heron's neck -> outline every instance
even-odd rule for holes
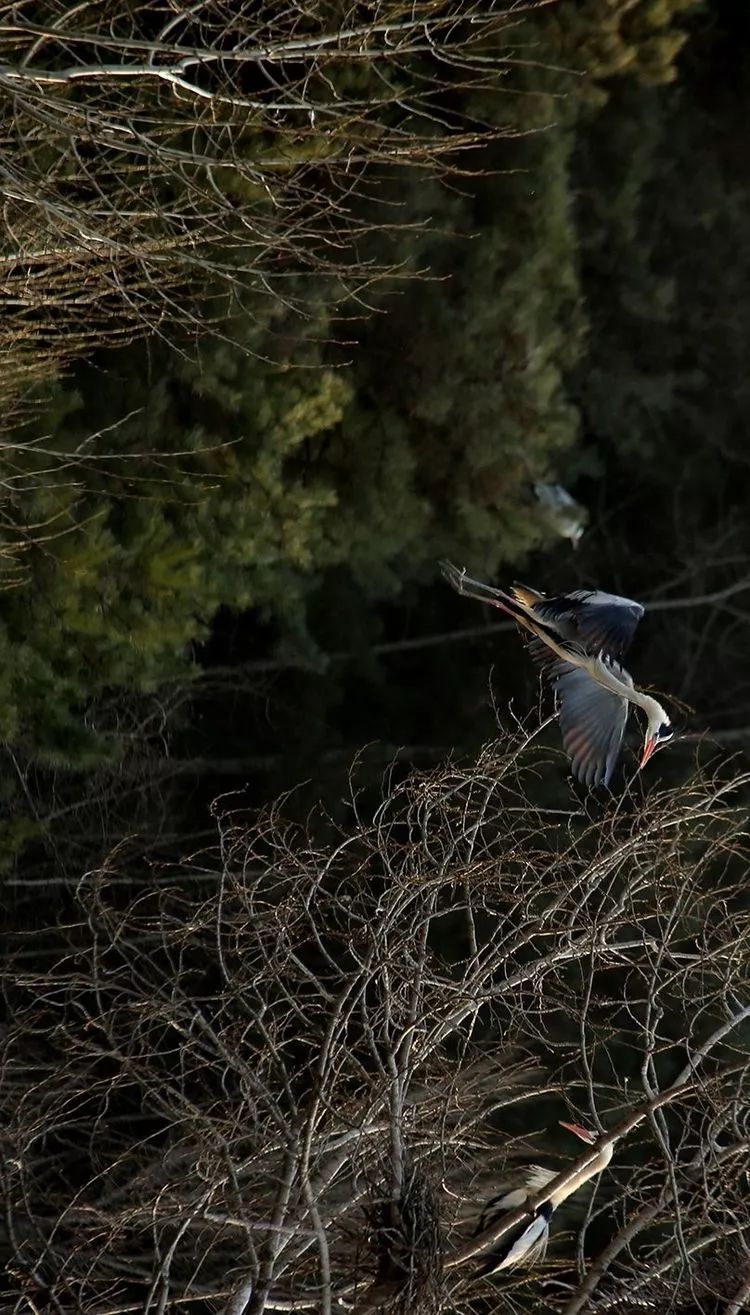
[[[665,711],[656,699],[644,692],[633,687],[629,694],[630,699],[644,710],[648,720],[649,726],[657,726],[669,720]]]
[[[589,1180],[603,1171],[607,1166],[612,1158],[614,1147],[612,1143],[606,1143],[599,1151],[593,1153],[591,1158],[576,1172],[569,1178],[562,1183],[558,1189],[550,1193],[549,1200],[555,1209],[564,1200],[575,1192]]]
[[[614,692],[619,694],[638,706],[645,712],[650,724],[658,725],[668,720],[667,714],[657,700],[640,689],[620,678],[611,666],[600,658],[595,658],[595,669],[590,672],[599,682]]]
[[[629,700],[640,704],[642,698],[647,697],[636,691],[630,681],[622,679],[616,672],[613,667],[600,656],[588,656],[582,664],[596,681],[611,691]]]

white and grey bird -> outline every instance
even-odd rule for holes
[[[647,726],[639,767],[643,768],[655,750],[670,741],[676,732],[666,712],[656,699],[634,686],[632,678],[619,661],[630,645],[644,609],[634,600],[596,590],[579,590],[551,597],[525,586],[514,585],[508,593],[469,578],[464,571],[447,562],[440,563],[445,578],[459,594],[493,605],[511,617],[532,636],[527,649],[555,693],[564,748],[569,757],[573,775],[586,786],[609,785],[618,761],[630,706],[635,704],[646,714]]]
[[[613,1152],[613,1142],[605,1142],[600,1151],[576,1171],[569,1176],[539,1204],[531,1220],[522,1220],[503,1237],[477,1270],[477,1276],[486,1276],[523,1264],[529,1265],[544,1258],[549,1237],[550,1221],[556,1208],[588,1181],[600,1173],[610,1162]],[[560,1170],[531,1165],[525,1172],[520,1183],[509,1185],[485,1204],[475,1235],[479,1234],[500,1220],[503,1216],[524,1206],[529,1199],[540,1195],[560,1175]],[[591,1146],[596,1144],[599,1135],[579,1125],[561,1122],[561,1126]]]
[[[587,516],[586,509],[560,484],[537,481],[533,485],[533,490],[538,501],[545,510],[547,519],[550,525],[561,537],[569,539],[575,549],[584,533]]]

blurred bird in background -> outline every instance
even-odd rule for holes
[[[538,501],[545,510],[548,523],[561,537],[569,539],[573,547],[577,548],[578,544],[584,533],[587,517],[586,509],[561,485],[557,483],[534,482],[533,487],[534,493]]]

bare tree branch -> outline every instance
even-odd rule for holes
[[[223,331],[230,303],[272,297],[304,311],[306,293],[292,290],[293,281],[327,283],[331,301],[364,308],[372,282],[397,270],[365,253],[361,241],[372,228],[397,230],[404,222],[396,211],[374,215],[370,196],[394,170],[418,168],[439,176],[470,167],[459,158],[503,130],[472,115],[472,94],[482,88],[499,93],[514,62],[512,35],[524,8],[508,0],[488,6],[477,1],[420,0],[406,11],[399,0],[376,0],[363,11],[298,0],[281,7],[272,0],[175,8],[150,0],[136,0],[125,9],[109,0],[89,4],[0,2],[0,147],[0,203],[5,221],[0,263],[4,270],[5,312],[0,342],[4,395],[8,401],[83,351],[177,323]]]
[[[455,1307],[480,1315],[500,1284],[508,1310],[627,1312],[631,1294],[657,1302],[691,1282],[725,1293],[725,1305],[741,1300],[741,1248],[747,1245],[745,1157],[750,1138],[750,1042],[748,1038],[747,776],[697,778],[678,789],[563,810],[547,807],[545,777],[553,761],[532,737],[491,744],[469,768],[450,763],[389,788],[368,817],[354,783],[346,827],[315,817],[305,829],[286,821],[282,803],[255,817],[219,812],[219,844],[175,865],[153,862],[153,887],[142,884],[143,852],[122,847],[81,879],[67,924],[11,943],[2,969],[9,1020],[0,1054],[0,1104],[8,1223],[1,1241],[14,1299],[61,1312],[221,1308],[232,1315],[270,1310],[430,1313]],[[554,1124],[572,1112],[618,1148],[589,1208],[576,1194],[556,1212],[550,1260],[532,1272],[480,1280],[476,1262],[525,1212],[472,1236],[484,1201],[495,1194],[518,1156],[554,1156],[560,1186],[592,1153],[575,1159]],[[581,1229],[577,1279],[569,1237]],[[595,1222],[598,1257],[586,1263]],[[124,883],[133,867],[133,899]]]

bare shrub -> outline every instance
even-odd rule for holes
[[[679,789],[560,808],[546,804],[552,769],[540,750],[521,738],[490,745],[473,765],[450,765],[386,785],[382,802],[369,817],[353,789],[349,825],[339,830],[317,817],[302,829],[285,821],[283,802],[253,820],[220,806],[218,848],[171,869],[152,865],[152,886],[126,901],[116,879],[134,870],[125,849],[82,878],[69,920],[16,943],[5,970],[9,1024],[4,1038],[0,1115],[3,1132],[8,1261],[16,1311],[264,1311],[600,1310],[665,1309],[687,1293],[699,1304],[668,1308],[727,1311],[746,1280],[749,1047],[746,777],[697,779]],[[554,1151],[566,1171],[575,1153],[555,1131],[556,1119],[571,1115],[617,1138],[611,1171],[557,1212],[551,1254],[533,1273],[479,1281],[473,1273],[499,1227],[472,1238],[481,1206],[517,1155]],[[705,1305],[709,1287],[723,1305]]]
[[[368,231],[399,227],[399,208],[372,206],[385,176],[408,167],[436,174],[461,171],[462,153],[501,131],[476,116],[471,97],[482,88],[499,91],[512,61],[511,43],[520,12],[513,2],[488,5],[478,0],[376,0],[366,5],[340,5],[319,0],[178,6],[147,0],[71,5],[64,0],[0,3],[0,190],[5,236],[0,255],[5,292],[0,351],[3,393],[10,399],[74,355],[162,326],[226,322],[226,292],[296,299],[289,276],[311,274],[330,283],[331,294],[361,308],[367,287],[388,269],[361,246]]]

